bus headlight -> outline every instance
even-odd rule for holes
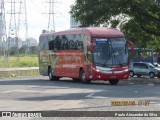
[[[100,70],[98,69],[95,70],[98,72],[100,72]]]
[[[92,69],[96,71],[96,72],[100,72],[101,70],[94,68]]]
[[[128,72],[129,70],[128,69],[124,69],[123,72]]]

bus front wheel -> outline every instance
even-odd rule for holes
[[[81,82],[86,83],[90,83],[91,81],[92,80],[87,80],[85,77],[85,73],[83,69],[80,71],[80,78]]]
[[[59,78],[55,76],[54,77],[53,69],[51,68],[49,68],[49,80],[53,81],[54,80],[59,80]]]
[[[119,80],[109,80],[109,82],[111,85],[115,85],[118,84]]]

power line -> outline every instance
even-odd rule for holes
[[[30,0],[30,1],[33,5],[34,7],[34,11],[35,9],[38,13],[41,12],[42,13],[43,9],[42,11],[42,7],[39,6],[41,6],[38,1],[36,4],[33,0]],[[44,6],[44,8],[45,8],[45,7]]]
[[[49,9],[48,8],[48,13],[44,13],[47,14],[48,14],[48,23],[47,30],[50,31],[54,31],[55,33],[55,13],[56,15],[55,10],[55,3],[59,3],[61,2],[57,2],[54,0],[50,0],[47,2],[44,3],[48,3]]]
[[[51,30],[54,31],[55,31],[55,27],[54,14],[55,14],[54,11],[54,0],[51,0],[47,3],[49,3],[49,9],[48,16],[49,14],[48,19],[48,28],[47,26],[49,32]]]

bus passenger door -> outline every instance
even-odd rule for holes
[[[41,60],[41,69],[45,75],[48,75],[48,51],[42,51],[40,56]]]

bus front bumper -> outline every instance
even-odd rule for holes
[[[89,77],[93,80],[106,80],[121,79],[128,79],[129,78],[129,74],[128,70],[115,71],[109,72],[111,73],[107,73],[100,71],[95,70],[97,71],[92,71],[92,75]]]

